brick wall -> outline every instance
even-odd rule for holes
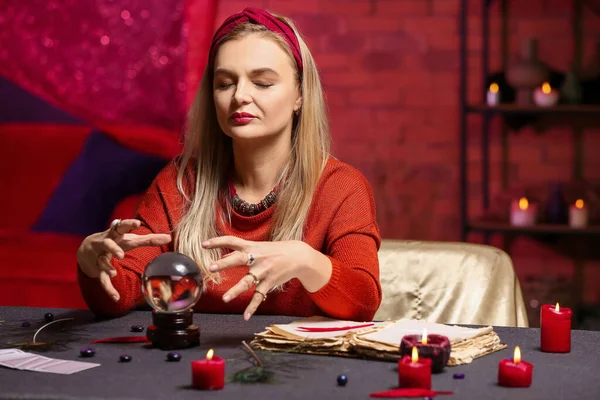
[[[370,181],[375,194],[381,231],[385,238],[436,240],[457,240],[459,236],[459,96],[459,74],[458,0],[261,0],[233,1],[220,1],[217,16],[217,25],[228,15],[249,5],[266,8],[294,19],[303,34],[321,70],[330,112],[335,155],[360,169]],[[516,53],[520,41],[529,35],[536,35],[540,40],[540,57],[554,68],[567,70],[572,56],[570,18],[572,1],[564,0],[510,1],[510,53]],[[543,137],[528,128],[511,137],[510,176],[514,185],[569,179],[572,147],[569,128],[550,129]],[[565,274],[569,279],[573,270],[573,262],[533,242],[518,240],[512,253],[516,268],[524,283],[529,275]],[[479,1],[469,1],[469,98],[473,101],[480,99],[481,81],[479,73],[481,42]],[[469,119],[471,147],[469,157],[472,216],[480,212],[479,146],[480,120],[474,117]],[[600,130],[587,129],[585,133],[587,143],[584,173],[588,179],[600,180]],[[584,45],[586,64],[591,63],[596,43],[600,38],[600,18],[590,14],[585,19],[586,39]],[[492,128],[492,187],[495,195],[501,191],[499,127],[496,123]],[[500,68],[500,19],[497,0],[492,10],[492,68]],[[587,263],[586,298],[592,301],[600,301],[600,294],[589,284],[600,282],[599,265]]]

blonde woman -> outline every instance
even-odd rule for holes
[[[368,183],[358,171],[330,156],[328,122],[318,70],[309,50],[291,21],[260,9],[248,8],[229,17],[214,35],[207,67],[189,115],[183,154],[157,176],[140,205],[136,219],[118,221],[111,229],[86,237],[78,251],[80,288],[90,309],[98,314],[118,316],[145,302],[140,289],[140,278],[146,265],[163,251],[178,251],[196,260],[205,277],[205,290],[194,310],[200,312],[241,313],[247,321],[254,313],[302,316],[323,315],[340,319],[371,320],[382,300],[377,253],[380,242],[372,193]]]

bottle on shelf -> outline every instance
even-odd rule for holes
[[[568,213],[569,208],[564,196],[562,184],[557,182],[555,182],[550,185],[550,191],[545,210],[545,222],[552,224],[567,224],[569,216]]]
[[[519,60],[509,66],[506,72],[506,76],[508,83],[516,89],[516,103],[520,105],[529,105],[533,104],[533,93],[535,89],[539,87],[549,79],[549,67],[538,58],[538,43],[537,39],[530,38],[523,42],[521,46],[521,52]]]

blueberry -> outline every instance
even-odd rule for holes
[[[82,348],[80,351],[80,356],[83,357],[89,358],[94,356],[96,352],[96,350],[92,348]]]
[[[464,373],[455,373],[453,376],[454,379],[464,379],[465,375]]]
[[[337,382],[338,386],[345,386],[347,383],[348,379],[346,375],[341,375],[337,377]]]
[[[26,327],[24,328],[30,327],[30,323],[26,321],[22,323],[22,327]]]
[[[44,316],[44,320],[49,323],[50,321],[51,323],[54,319],[54,315],[51,313],[46,313]]]
[[[144,327],[139,325],[134,325],[132,326],[131,327],[131,332],[142,332],[144,331]]]
[[[122,354],[124,355],[120,355],[120,359],[119,357],[120,362],[130,362],[132,359],[132,357],[128,355]]]
[[[180,353],[176,352],[169,352],[167,355],[167,361],[173,362],[177,362],[181,360],[182,357]]]

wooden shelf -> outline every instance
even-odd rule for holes
[[[525,227],[513,226],[506,222],[498,222],[490,221],[477,220],[469,222],[468,229],[471,231],[485,232],[490,233],[510,233],[517,234],[540,235],[558,235],[562,236],[573,235],[588,236],[595,235],[600,236],[600,225],[595,225],[589,226],[583,229],[571,229],[568,225],[546,224],[539,224],[529,227]]]
[[[534,105],[530,106],[522,106],[514,104],[501,104],[497,106],[477,105],[468,105],[465,111],[472,113],[508,114],[527,114],[531,115],[536,114],[581,114],[592,115],[596,114],[600,117],[600,105],[559,105],[552,107],[539,107]]]

